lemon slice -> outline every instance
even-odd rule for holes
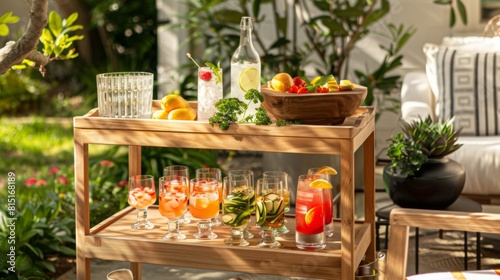
[[[343,90],[353,90],[354,88],[354,86],[350,80],[341,80],[340,83],[340,89]]]
[[[338,92],[339,90],[339,85],[338,85],[336,80],[334,79],[336,78],[334,78],[330,79],[327,83],[327,86],[329,90],[329,92]]]
[[[331,183],[327,180],[323,179],[317,179],[313,181],[308,185],[311,187],[325,189],[332,189],[333,187]]]
[[[332,167],[328,166],[323,166],[319,168],[318,168],[316,172],[316,174],[322,174],[337,175],[337,171]]]
[[[322,76],[317,76],[311,80],[311,84],[315,84],[321,77]]]
[[[240,74],[239,81],[239,85],[242,90],[246,92],[247,91],[251,89],[258,89],[260,81],[259,72],[256,68],[247,68]]]

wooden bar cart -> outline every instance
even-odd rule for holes
[[[331,279],[353,280],[356,268],[364,256],[368,260],[375,260],[375,178],[374,143],[375,113],[373,107],[360,107],[352,116],[347,118],[342,125],[332,126],[321,125],[261,126],[250,124],[232,124],[229,130],[224,131],[205,122],[193,121],[171,121],[165,120],[100,118],[96,108],[83,116],[74,118],[76,205],[77,279],[90,279],[90,260],[94,258],[130,262],[135,279],[141,280],[141,263],[263,274]],[[222,225],[213,229],[219,237],[211,241],[198,241],[191,236],[196,230],[195,223],[181,226],[181,230],[189,237],[185,240],[175,241],[165,241],[160,238],[166,231],[166,219],[161,216],[155,207],[149,207],[148,217],[155,225],[154,229],[147,231],[137,231],[129,228],[135,219],[135,209],[128,207],[90,229],[89,186],[89,144],[123,145],[129,147],[129,175],[141,174],[141,146],[250,151],[340,155],[341,161],[339,173],[341,181],[341,218],[335,222],[335,237],[329,238],[326,249],[317,251],[306,251],[295,248],[294,217],[288,217],[290,233],[278,238],[284,246],[276,250],[256,247],[259,238],[255,238],[248,247],[232,247],[224,244],[224,238],[228,238],[229,228]],[[362,147],[364,151],[365,215],[364,221],[354,221],[354,152]],[[153,107],[159,108],[159,101],[154,101]],[[196,103],[191,103],[192,108],[196,108]]]

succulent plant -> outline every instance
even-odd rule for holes
[[[403,132],[396,135],[390,139],[391,143],[389,146],[387,154],[391,160],[391,172],[403,175],[409,175],[414,176],[420,169],[422,165],[428,161],[428,158],[443,157],[455,151],[463,145],[456,143],[459,137],[461,129],[456,130],[453,126],[454,117],[446,121],[439,120],[435,123],[429,115],[424,119],[420,118],[410,123],[402,120],[402,126]]]

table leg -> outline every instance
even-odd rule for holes
[[[465,231],[464,234],[464,270],[468,270],[468,236],[467,231]]]
[[[380,250],[380,226],[379,222],[381,221],[377,220],[376,225],[376,250]]]
[[[477,270],[481,270],[481,234],[480,232],[476,232],[476,268]]]
[[[418,274],[419,272],[419,229],[417,226],[415,229],[416,236],[415,237],[415,273]]]

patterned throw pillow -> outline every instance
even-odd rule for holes
[[[500,135],[500,53],[493,52],[489,53],[475,52],[442,48],[438,53],[437,57],[438,65],[437,63],[438,86],[439,94],[438,101],[441,111],[437,114],[443,119],[448,119],[455,116],[455,125],[462,128],[462,135]]]
[[[436,97],[436,116],[442,119],[455,118],[455,125],[462,128],[462,135],[500,135],[500,38],[466,37],[444,38],[441,46],[426,44],[424,51],[427,57],[426,72],[433,91]]]

